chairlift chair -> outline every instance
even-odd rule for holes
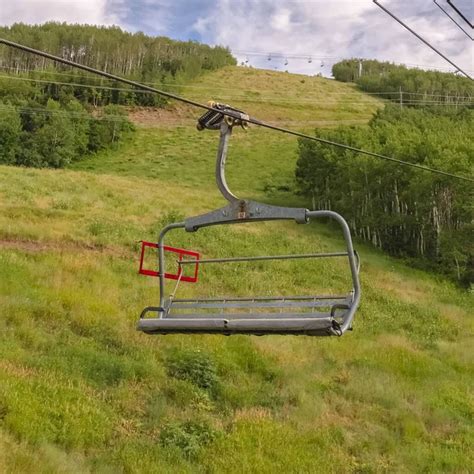
[[[221,130],[216,165],[216,179],[218,188],[228,203],[225,207],[168,225],[160,232],[157,243],[142,242],[142,248],[139,273],[159,278],[159,305],[146,307],[141,313],[137,329],[148,334],[192,334],[201,333],[231,335],[236,334],[251,334],[256,335],[283,334],[319,336],[340,336],[350,329],[360,300],[359,267],[359,258],[354,250],[348,225],[342,216],[333,211],[275,206],[239,198],[229,190],[225,176],[225,166],[229,141],[234,126],[247,127],[248,115],[237,109],[217,103],[210,103],[212,109],[198,119],[197,130]],[[346,257],[352,281],[352,289],[343,295],[310,295],[203,298],[175,298],[181,282],[197,283],[199,267],[206,265],[240,262],[317,258],[333,258]],[[205,227],[268,221],[291,220],[298,224],[306,224],[312,219],[331,218],[341,227],[345,242],[345,249],[339,252],[313,253],[290,255],[269,255],[212,259],[200,257],[199,253],[165,245],[165,238],[169,232],[181,229],[191,233]],[[158,270],[148,270],[144,268],[144,252],[147,247],[155,247],[158,252]],[[176,284],[171,294],[166,294],[165,279],[175,280]],[[171,265],[166,265],[170,259],[176,271],[171,273]]]

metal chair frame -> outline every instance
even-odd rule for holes
[[[217,186],[228,203],[225,207],[166,226],[158,236],[158,251],[159,305],[143,309],[136,329],[149,334],[204,333],[229,335],[234,334],[285,334],[321,336],[341,335],[351,328],[354,316],[360,302],[359,259],[354,249],[348,224],[342,216],[330,210],[309,211],[309,209],[274,206],[250,200],[240,199],[231,192],[225,179],[225,166],[229,140],[235,125],[246,126],[246,115],[239,110],[218,104],[212,106],[235,113],[235,118],[220,116],[214,112],[207,112],[198,120],[198,129],[221,129],[216,165],[216,178]],[[188,232],[195,232],[202,228],[210,226],[266,221],[292,220],[299,224],[306,224],[312,219],[329,218],[336,221],[342,229],[347,249],[342,252],[224,258],[212,259],[180,259],[176,261],[179,267],[175,289],[168,298],[165,293],[165,237],[171,230],[182,229]],[[237,298],[174,299],[186,265],[200,265],[267,260],[284,260],[296,258],[326,258],[347,256],[353,288],[347,295],[330,296],[326,295]]]

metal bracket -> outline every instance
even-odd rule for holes
[[[229,205],[214,211],[201,215],[185,219],[185,229],[189,232],[193,232],[203,227],[221,224],[239,223],[255,221],[282,220],[294,220],[298,223],[302,224],[308,222],[307,214],[308,210],[303,208],[291,208],[287,207],[273,206],[249,200],[232,200]]]

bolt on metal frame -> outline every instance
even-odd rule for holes
[[[141,314],[137,329],[149,334],[191,333],[232,334],[252,334],[256,335],[273,334],[301,334],[319,336],[341,335],[351,328],[354,316],[360,302],[359,259],[354,249],[348,224],[341,215],[329,210],[308,211],[309,209],[274,206],[250,200],[240,199],[230,191],[225,178],[225,167],[229,140],[234,126],[239,125],[246,128],[248,115],[231,107],[213,103],[211,107],[233,112],[238,118],[230,117],[211,111],[205,113],[198,121],[198,129],[221,130],[215,170],[217,186],[228,203],[225,207],[166,226],[158,235],[159,306],[146,307]],[[179,267],[177,282],[171,295],[167,298],[165,290],[165,238],[170,231],[182,229],[188,232],[195,232],[202,228],[211,226],[266,221],[292,220],[299,224],[306,224],[312,219],[329,218],[337,222],[341,228],[347,249],[343,252],[310,253],[293,255],[272,255],[210,259],[180,259],[175,261]],[[352,289],[348,294],[331,296],[326,295],[230,298],[181,299],[175,298],[184,267],[188,265],[226,264],[225,263],[333,257],[347,257],[352,281]]]

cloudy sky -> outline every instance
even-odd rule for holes
[[[185,40],[190,39],[229,46],[239,59],[257,67],[287,69],[293,72],[330,74],[330,64],[343,57],[361,57],[382,59],[414,65],[428,66],[452,70],[448,64],[399,25],[370,0],[1,0],[0,24],[9,25],[16,22],[37,23],[56,21],[110,25],[114,24],[133,32],[141,30],[150,35],[162,35]],[[465,70],[474,71],[473,42],[430,0],[381,0],[379,1]],[[474,0],[452,0],[472,23]],[[470,35],[474,37],[474,30],[455,14],[445,0],[436,0],[455,17]]]

